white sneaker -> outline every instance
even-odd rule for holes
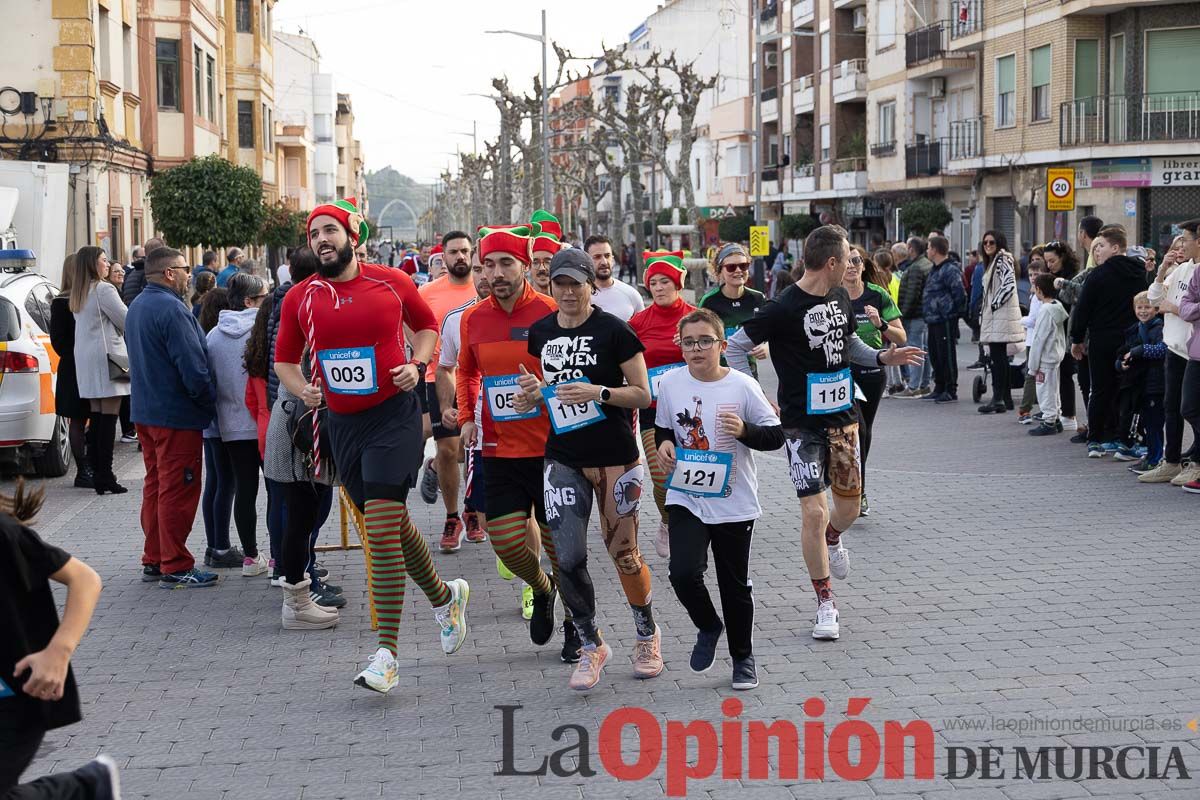
[[[266,574],[269,568],[268,564],[268,560],[264,553],[260,551],[257,556],[252,558],[248,556],[244,558],[242,568],[242,575],[246,577],[252,577]]]
[[[1200,466],[1193,461],[1176,476],[1170,480],[1171,485],[1176,486],[1182,486],[1188,483],[1196,480],[1200,480]]]
[[[1077,431],[1079,427],[1078,420],[1074,417],[1068,417],[1062,416],[1059,421],[1061,422],[1064,431]]]
[[[460,578],[447,583],[453,596],[447,604],[433,609],[435,618],[441,630],[440,639],[443,652],[448,655],[455,653],[463,644],[468,633],[467,609],[470,593],[468,582]]]
[[[844,580],[850,571],[848,550],[844,546],[843,542],[839,539],[838,545],[828,548],[828,559],[831,576],[839,580]]]
[[[837,608],[832,600],[827,600],[819,603],[815,623],[812,634],[814,639],[825,640],[837,640],[840,635],[839,617]]]
[[[658,555],[667,560],[670,556],[669,530],[666,522],[662,520],[658,528],[655,540],[655,548]]]
[[[354,680],[355,685],[385,694],[398,684],[398,664],[394,656],[384,648],[379,648],[374,655],[366,669],[360,672]]]

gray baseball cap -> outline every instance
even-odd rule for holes
[[[563,249],[554,255],[550,264],[550,280],[560,276],[569,278],[580,283],[585,283],[596,279],[592,258],[581,250],[572,247]]]

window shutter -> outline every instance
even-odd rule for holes
[[[996,73],[997,93],[1002,94],[1011,92],[1015,92],[1015,56],[1007,56],[997,60]]]
[[[1050,84],[1051,74],[1051,46],[1044,46],[1031,51],[1031,86],[1041,86]]]
[[[1200,72],[1200,27],[1169,30],[1151,31],[1146,33],[1146,93],[1184,92],[1189,94],[1196,91],[1196,77]]]
[[[1077,99],[1093,97],[1099,94],[1098,81],[1098,40],[1077,39],[1075,44],[1074,81],[1073,96]]]

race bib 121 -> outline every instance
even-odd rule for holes
[[[727,495],[729,486],[733,462],[733,454],[728,452],[697,450],[677,448],[675,452],[676,456],[676,465],[668,482],[668,488],[698,497],[718,497]]]
[[[377,392],[375,347],[356,347],[321,350],[317,353],[322,369],[326,388],[333,394],[368,395]]]

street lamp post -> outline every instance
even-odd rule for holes
[[[549,146],[549,137],[550,133],[548,115],[549,88],[547,84],[548,62],[547,50],[548,46],[546,12],[543,8],[541,12],[541,35],[509,30],[489,30],[484,32],[490,34],[509,34],[539,42],[542,48],[542,90],[541,94],[542,136],[542,184],[543,206],[549,210],[551,203],[551,192]]]

